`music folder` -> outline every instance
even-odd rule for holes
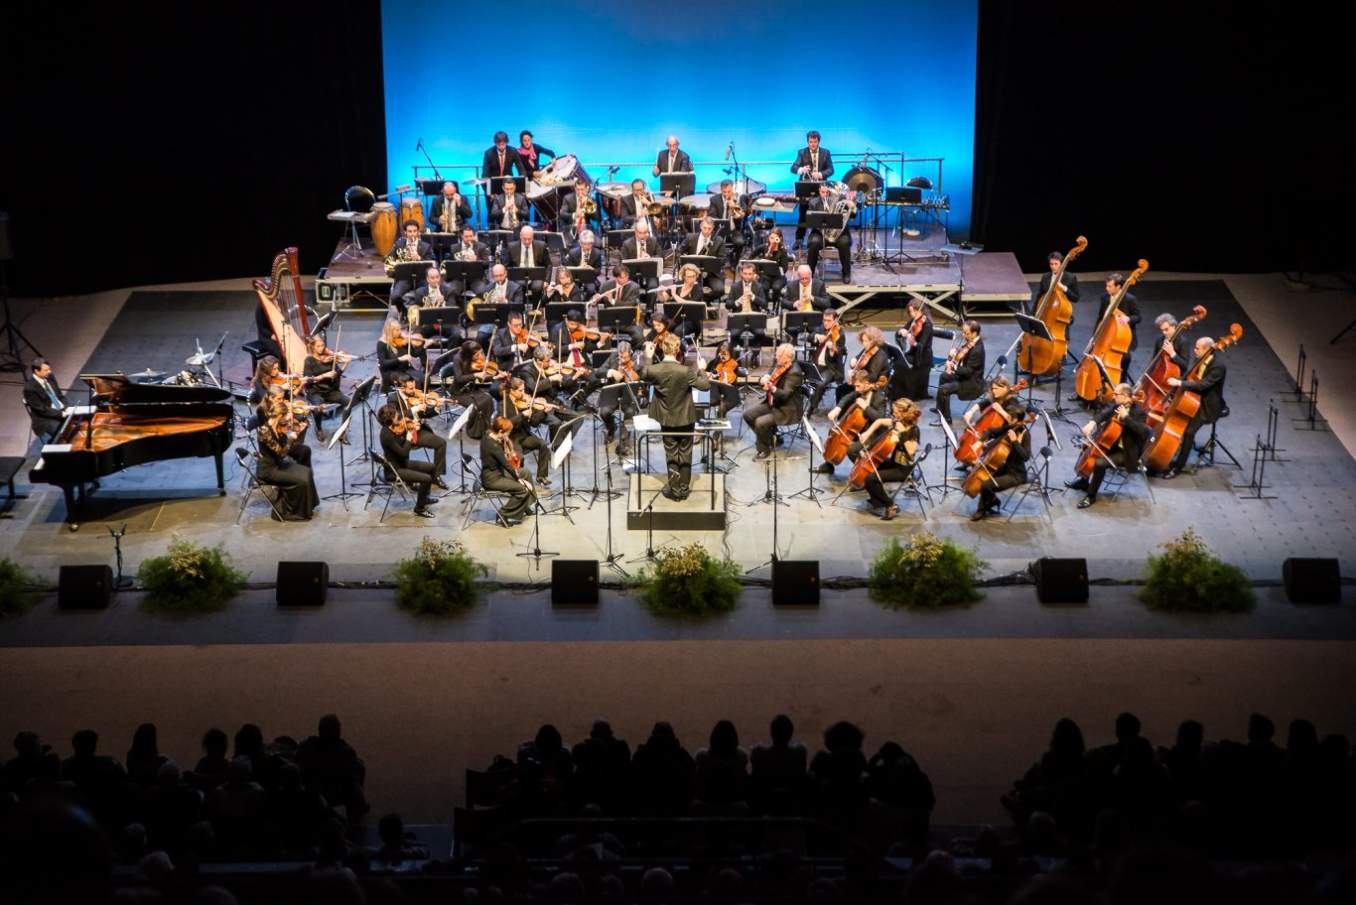
[[[798,200],[807,201],[811,198],[818,197],[819,191],[819,186],[824,183],[819,181],[805,180],[800,180],[795,183],[795,194]]]

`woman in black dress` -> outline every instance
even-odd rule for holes
[[[932,365],[933,324],[926,313],[926,305],[921,301],[913,298],[908,305],[910,321],[897,332],[898,348],[903,354],[903,360],[897,363],[892,374],[890,389],[892,398],[906,397],[913,400],[930,399],[929,381]]]
[[[320,502],[311,466],[311,448],[302,440],[306,425],[304,417],[294,414],[291,406],[285,399],[273,398],[267,404],[264,422],[258,430],[258,453],[256,471],[260,482],[278,488],[275,518],[279,516],[285,521],[308,521]]]
[[[919,430],[917,424],[922,411],[910,400],[901,397],[892,404],[891,417],[878,419],[862,431],[859,441],[864,456],[874,444],[889,434],[895,434],[896,444],[890,456],[867,475],[864,485],[873,507],[882,509],[881,519],[892,520],[900,511],[884,488],[885,481],[901,481],[907,479],[913,470],[919,443]]]

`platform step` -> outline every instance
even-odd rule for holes
[[[690,493],[686,500],[680,502],[668,499],[660,493],[667,480],[666,475],[630,475],[627,498],[627,529],[635,531],[645,531],[651,528],[656,531],[694,530],[711,531],[723,531],[726,523],[725,474],[702,474],[692,475]]]

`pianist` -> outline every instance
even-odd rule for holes
[[[29,412],[34,433],[41,443],[50,443],[62,425],[67,405],[64,395],[58,386],[49,362],[43,358],[37,358],[32,363],[30,375],[26,378],[23,393],[24,403]]]

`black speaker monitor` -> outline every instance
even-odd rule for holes
[[[1339,603],[1341,595],[1341,580],[1339,562],[1336,558],[1286,558],[1283,563],[1283,580],[1288,599],[1294,603]]]
[[[1087,603],[1089,594],[1086,558],[1060,558],[1044,557],[1032,563],[1030,569],[1036,584],[1038,598],[1041,603]]]
[[[775,606],[814,606],[820,603],[820,581],[818,561],[775,560],[772,564],[772,601]]]
[[[278,606],[322,606],[327,598],[329,578],[328,564],[324,562],[310,561],[280,561],[277,568],[276,599]]]
[[[104,609],[109,605],[113,586],[112,569],[107,565],[80,565],[78,566],[61,566],[59,570],[58,593],[58,607],[62,609]]]
[[[599,598],[599,564],[597,560],[573,560],[553,559],[552,563],[551,584],[551,600],[553,604],[597,605]]]

